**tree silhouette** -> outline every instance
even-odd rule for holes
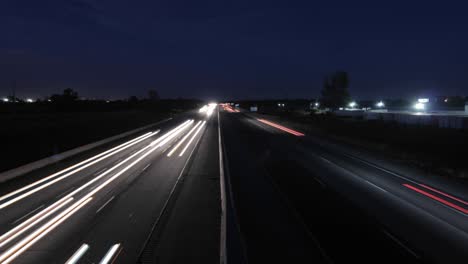
[[[349,84],[349,80],[347,72],[342,71],[338,71],[329,76],[325,76],[322,92],[322,98],[321,102],[322,106],[334,109],[345,106],[348,101],[350,97],[348,89]]]

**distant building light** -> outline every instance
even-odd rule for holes
[[[315,104],[315,107],[319,107],[320,106],[319,102],[315,102],[314,106]]]
[[[357,103],[353,101],[351,102],[347,105],[351,108],[353,108],[357,106]]]
[[[9,102],[9,99],[7,98],[2,98],[2,101],[5,102]]]
[[[427,98],[419,98],[418,101],[420,103],[429,103],[429,99]]]
[[[28,103],[32,103],[35,101],[33,99],[29,98],[27,98],[26,101]]]
[[[47,99],[48,102],[52,102],[52,100],[51,99]]]
[[[425,108],[425,104],[420,102],[419,102],[415,104],[414,107],[416,110],[424,110]]]
[[[385,107],[385,103],[383,101],[380,101],[375,105],[379,108]]]

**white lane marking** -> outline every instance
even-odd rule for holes
[[[93,174],[93,176],[98,175],[107,169],[107,167],[104,168]]]
[[[142,172],[146,170],[151,164],[151,163],[147,164],[142,170]]]
[[[21,221],[21,220],[34,213],[40,209],[45,206],[44,204],[40,206],[30,212],[18,219],[13,222],[12,224],[16,224],[16,223]]]
[[[167,157],[170,157],[179,147],[190,135],[200,124],[203,121],[199,121],[184,137],[167,155]]]
[[[355,157],[355,156],[344,153],[342,154],[357,161],[358,161],[374,168],[392,175],[404,180],[411,182],[415,184],[419,184],[419,183],[413,180],[401,175],[374,164],[361,159],[362,158]]]
[[[72,187],[68,189],[59,195],[55,197],[58,199],[61,198],[63,196],[71,190],[75,188],[73,187]]]
[[[67,219],[92,200],[92,196],[84,200],[83,199],[74,204],[66,210],[61,213],[49,221],[34,232],[29,235],[23,239],[14,246],[10,248],[0,256],[0,263],[4,264],[9,263],[25,251],[39,240],[50,232]]]
[[[116,197],[114,196],[112,196],[109,200],[104,203],[96,212],[96,214],[100,212],[98,211],[100,211],[107,205]]]
[[[386,193],[387,193],[389,192],[384,189],[378,186],[373,183],[370,182],[366,180],[364,180],[366,183],[382,191]]]
[[[203,121],[203,122],[199,127],[195,133],[191,138],[184,148],[179,155],[179,157],[183,155],[191,143],[198,134],[200,131],[204,126],[206,122],[207,121]]]
[[[76,264],[79,260],[86,252],[89,248],[89,245],[87,244],[83,244],[66,262],[65,264]]]
[[[111,262],[116,254],[117,250],[120,248],[120,244],[115,244],[110,248],[104,257],[99,263],[100,264],[106,264],[111,263]]]
[[[221,219],[220,242],[220,264],[224,264],[227,263],[226,248],[226,216],[227,212],[226,205],[225,182],[223,158],[222,141],[220,125],[220,120],[219,107],[218,109],[218,134],[219,156],[220,182],[221,206],[222,211],[221,212]]]
[[[4,234],[0,238],[0,248],[2,247],[21,234],[25,232],[55,212],[60,209],[64,206],[73,200],[72,196],[67,198],[63,198],[51,206],[48,207],[19,225]]]
[[[81,167],[65,174],[46,183],[29,191],[18,196],[0,205],[0,209],[2,209],[10,205],[31,195],[49,186],[70,176],[77,172],[82,170],[104,159],[113,155],[118,152],[122,151],[122,150],[131,146],[134,144],[138,143],[139,141],[136,141],[123,148],[102,157],[92,161]],[[20,189],[20,190],[24,189],[29,186],[36,185],[38,185],[35,183],[42,182],[44,179],[34,183]],[[150,135],[142,139],[140,139],[140,141],[146,139],[146,138],[155,134],[156,133],[150,133]],[[7,197],[12,196],[9,194],[3,197],[9,196]],[[51,177],[46,177],[49,178]],[[2,199],[1,197],[0,200]]]

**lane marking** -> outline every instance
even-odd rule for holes
[[[105,168],[104,168],[93,174],[93,176],[98,175],[108,169],[107,168],[106,166]],[[131,154],[130,152],[130,155],[134,153],[134,150]]]
[[[79,260],[86,252],[89,248],[89,245],[87,244],[83,244],[66,262],[65,264],[76,264]]]
[[[200,124],[202,121],[200,120],[184,137],[167,155],[167,157],[170,157],[179,147],[190,135]]]
[[[45,206],[44,204],[42,205],[28,213],[20,218],[16,220],[12,223],[13,225],[30,215],[34,213],[40,209]]]
[[[10,248],[0,256],[0,263],[4,264],[9,263],[25,251],[39,240],[50,232],[67,219],[92,200],[92,197],[90,197],[85,200],[82,199],[58,215],[31,234],[19,242],[14,246]]]
[[[465,214],[468,214],[468,210],[461,207],[457,205],[443,199],[427,192],[423,190],[408,184],[402,184],[403,186],[419,193],[426,196],[443,204],[447,206],[457,210]]]
[[[100,264],[108,264],[112,262],[116,258],[118,254],[121,250],[120,244],[115,244],[110,248],[103,258],[99,263]]]
[[[58,199],[61,198],[63,196],[71,190],[75,188],[73,187],[72,187],[68,189],[59,195],[55,197]]]
[[[291,129],[264,119],[261,119],[257,118],[257,120],[263,123],[271,126],[281,130],[288,133],[292,134],[296,136],[304,136],[306,135],[298,131]]]
[[[18,236],[30,229],[37,224],[54,213],[73,200],[73,197],[63,198],[51,206],[48,207],[40,212],[19,225],[4,234],[0,238],[0,248],[2,247]]]
[[[96,214],[100,212],[98,211],[100,211],[108,204],[116,197],[114,196],[112,196],[109,200],[102,205],[96,212]]]
[[[371,182],[367,181],[369,180],[364,180],[366,183],[382,191],[386,193],[387,193],[389,192],[384,189]]]
[[[151,163],[147,164],[142,170],[142,172],[146,170],[151,164]]]
[[[207,121],[203,121],[203,122],[198,128],[195,133],[191,138],[184,148],[179,155],[179,157],[183,156],[183,155],[191,143],[193,141],[200,131],[204,126],[206,122]]]
[[[224,166],[223,161],[222,138],[221,136],[219,107],[218,110],[218,135],[219,155],[219,159],[220,181],[221,211],[220,246],[220,264],[227,264],[226,243],[226,237],[227,215],[226,202],[225,183]]]

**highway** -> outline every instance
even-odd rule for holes
[[[230,180],[245,251],[254,264],[267,261],[296,263],[302,259],[317,263],[466,263],[468,239],[468,201],[466,185],[440,178],[362,150],[303,133],[293,128],[293,123],[271,116],[239,112],[227,109],[221,113],[221,123]]]
[[[215,262],[219,260],[219,167],[216,142],[218,129],[217,119],[212,117],[213,108],[210,113],[196,111],[179,115],[175,118],[162,123],[153,129],[100,148],[55,165],[44,168],[1,185],[0,192],[0,263],[151,263],[157,262],[183,263],[185,257],[200,262]],[[188,247],[180,243],[175,244],[167,238],[173,235],[199,246],[193,246],[180,256],[178,250]],[[184,223],[184,215],[198,209],[198,222]],[[207,246],[192,241],[200,237],[198,230],[207,236],[203,241]],[[179,227],[191,231],[179,234]],[[199,229],[207,223],[211,223],[209,228]],[[155,246],[154,240],[165,241]],[[162,247],[170,247],[172,251],[162,250]]]
[[[243,112],[225,105],[207,105],[201,109],[179,115],[148,130],[38,170],[0,185],[0,263],[224,263],[348,263],[352,262],[391,263],[466,263],[468,239],[468,199],[466,189],[463,185],[433,176],[365,151],[303,133],[282,119]]]

